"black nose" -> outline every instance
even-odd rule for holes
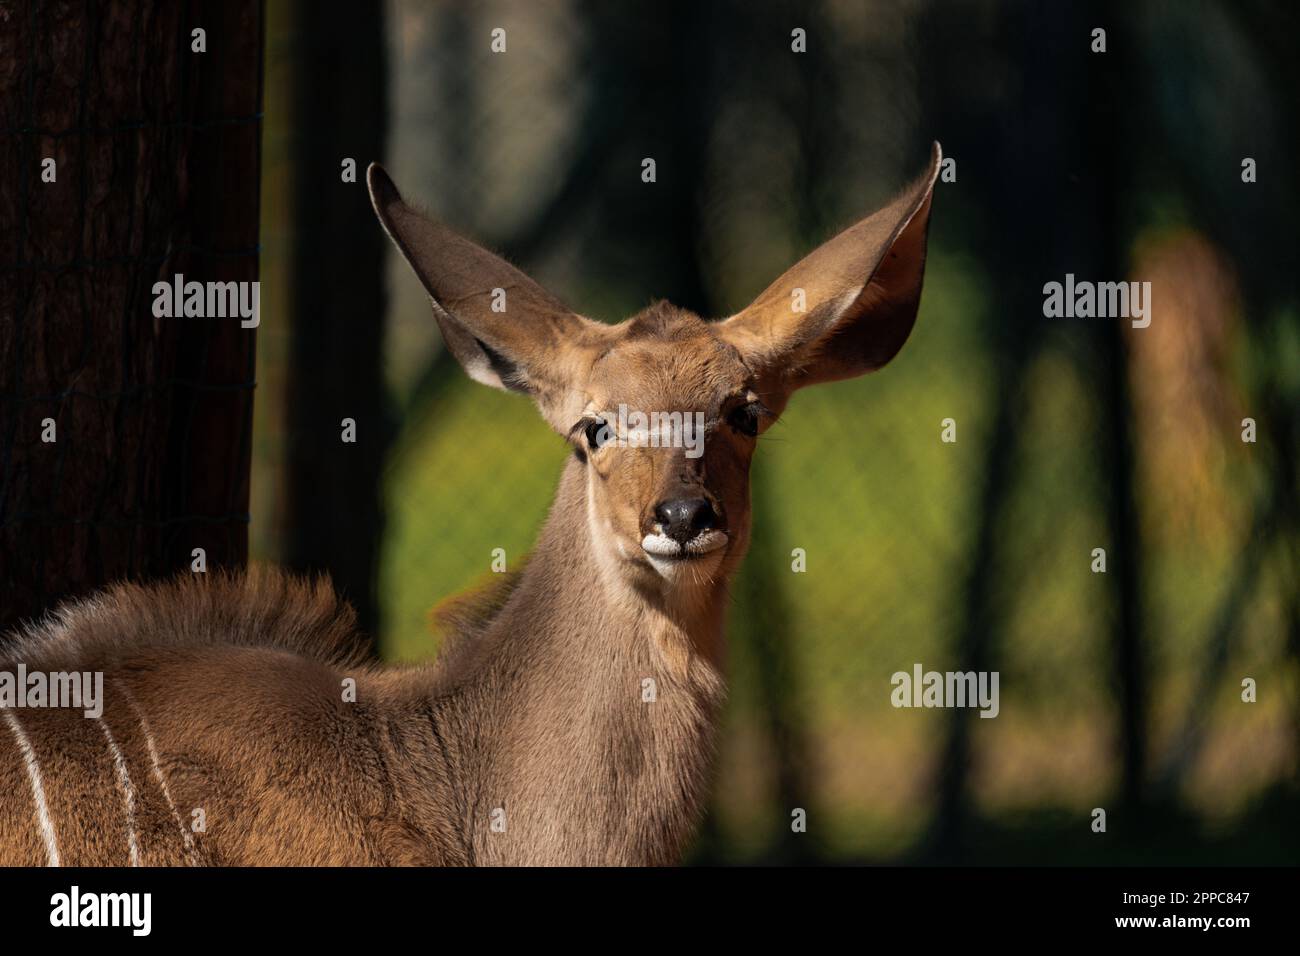
[[[663,533],[683,545],[699,533],[714,527],[717,517],[711,505],[706,499],[700,498],[691,499],[681,498],[660,502],[655,509],[655,517],[662,527]]]

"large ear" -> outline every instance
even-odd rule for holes
[[[781,276],[746,309],[718,325],[718,332],[735,346],[773,394],[763,397],[783,402],[794,389],[811,384],[856,376],[883,366],[894,357],[907,339],[916,318],[923,276],[932,192],[943,156],[936,141],[928,171],[886,206],[823,244]]]
[[[473,380],[501,389],[526,392],[534,397],[546,418],[563,434],[583,414],[581,393],[582,375],[590,367],[592,355],[610,337],[609,326],[578,316],[515,267],[408,206],[384,169],[373,162],[366,173],[372,205],[387,233],[421,281],[431,298],[433,312],[447,346]]]

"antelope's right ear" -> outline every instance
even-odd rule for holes
[[[718,325],[719,334],[737,348],[763,384],[763,401],[776,409],[797,387],[851,377],[877,369],[892,359],[908,338],[917,314],[923,278],[932,193],[943,161],[938,142],[934,144],[928,170],[886,206],[817,248],[768,287],[748,308]]]
[[[581,375],[590,365],[588,353],[609,339],[609,326],[578,316],[531,279],[500,258],[408,206],[384,169],[373,162],[366,173],[372,205],[386,232],[421,281],[431,298],[433,313],[449,349],[472,379],[500,389],[526,392],[534,397],[546,418],[563,434],[582,413],[581,406],[572,412],[568,406],[581,404]]]

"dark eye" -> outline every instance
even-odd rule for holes
[[[732,427],[741,433],[752,437],[757,435],[760,415],[759,407],[753,403],[737,406],[729,414],[727,420]]]
[[[612,431],[604,420],[592,419],[586,424],[584,432],[589,447],[593,450],[598,450],[612,439]]]

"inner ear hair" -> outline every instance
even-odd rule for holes
[[[533,390],[527,378],[516,364],[480,339],[474,338],[475,342],[486,358],[488,365],[502,385],[508,390],[523,393],[528,393]]]
[[[514,266],[407,204],[383,168],[374,163],[368,168],[367,179],[373,207],[384,229],[429,294],[434,316],[448,349],[473,380],[500,389],[531,394],[551,426],[562,432],[568,426],[575,394],[593,354],[610,342],[611,328],[577,314]]]

